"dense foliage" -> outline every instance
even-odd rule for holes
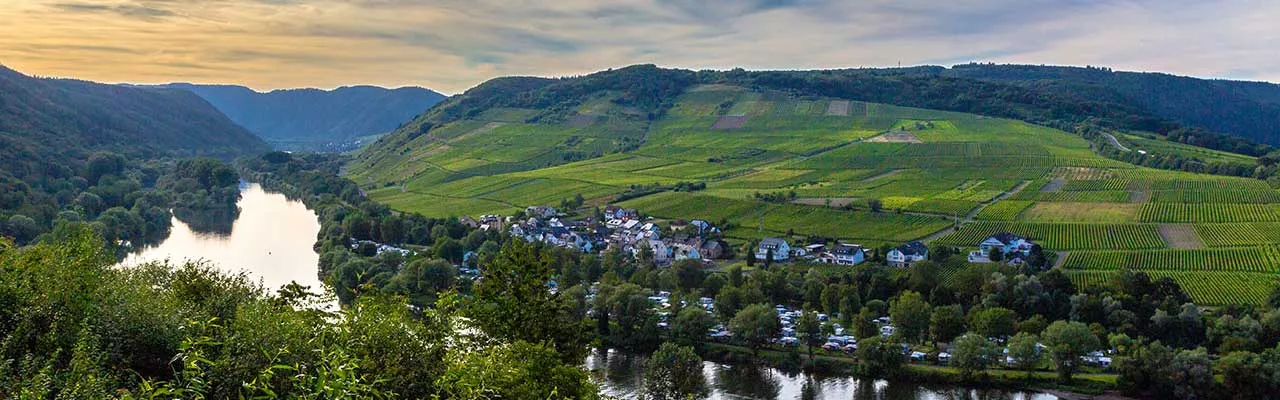
[[[76,169],[53,163],[49,168],[62,168],[65,175],[57,178],[44,177],[33,184],[11,181],[0,185],[5,200],[0,206],[0,236],[9,236],[20,244],[30,243],[61,224],[86,222],[111,244],[119,244],[122,250],[157,242],[168,234],[173,214],[199,232],[228,232],[237,213],[236,202],[239,198],[238,177],[233,168],[216,159],[202,158],[179,160],[160,159],[141,162],[114,153],[95,152]],[[4,175],[0,171],[0,183]]]
[[[69,227],[43,243],[18,249],[0,245],[0,322],[0,396],[8,398],[435,398],[595,398],[595,389],[578,366],[562,362],[564,356],[546,342],[561,337],[532,337],[496,340],[495,332],[480,325],[478,332],[468,327],[470,307],[486,308],[487,302],[510,303],[508,294],[499,294],[468,300],[448,294],[435,308],[407,308],[404,298],[375,293],[363,295],[338,314],[315,309],[324,300],[293,285],[272,294],[243,275],[226,275],[202,263],[173,266],[158,264],[127,268],[111,268],[114,259],[90,229]],[[557,310],[546,305],[523,304],[525,311]],[[581,355],[582,349],[563,349]]]
[[[110,151],[134,159],[145,159],[163,156],[202,156],[231,157],[267,151],[266,144],[231,121],[197,96],[183,91],[135,88],[82,81],[32,78],[0,66],[0,165],[4,165],[5,180],[16,179],[35,187],[45,180],[65,179],[84,166],[85,161],[95,151]]]

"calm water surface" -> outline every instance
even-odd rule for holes
[[[241,185],[242,199],[237,203],[241,210],[228,235],[199,233],[175,217],[169,237],[159,244],[128,256],[123,263],[130,266],[145,262],[168,260],[175,263],[191,260],[205,260],[230,273],[243,271],[272,291],[294,281],[304,286],[309,286],[312,292],[322,292],[324,287],[318,277],[318,255],[312,250],[320,228],[317,216],[300,202],[288,200],[283,194],[265,192],[258,184],[246,183]]]
[[[730,365],[704,361],[702,372],[711,391],[710,400],[747,399],[800,399],[949,400],[953,399],[1012,400],[1057,400],[1056,396],[1041,393],[997,390],[981,390],[959,387],[927,386],[911,383],[837,376],[824,376],[786,372],[773,368],[751,365]],[[586,359],[586,365],[606,394],[622,399],[638,398],[642,385],[645,357],[613,351],[595,351]]]

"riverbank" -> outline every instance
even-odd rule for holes
[[[957,367],[909,363],[904,366],[904,372],[901,377],[895,378],[926,385],[948,385],[992,389],[1041,391],[1067,400],[1086,399],[1127,399],[1118,394],[1116,386],[1117,374],[1074,374],[1072,384],[1058,384],[1056,372],[1050,371],[1020,371],[1001,369],[990,369],[974,377],[964,377]],[[814,360],[810,362],[807,354],[802,351],[792,352],[773,349],[760,349],[757,357],[753,357],[751,350],[744,347],[720,343],[706,343],[702,356],[707,360],[725,363],[745,363],[760,362],[775,368],[798,372],[803,370],[826,375],[858,376],[857,361],[852,358],[815,353]]]

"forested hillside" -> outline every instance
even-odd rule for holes
[[[266,152],[268,146],[195,95],[179,90],[134,88],[71,80],[37,79],[0,67],[0,235],[14,237],[21,245],[52,229],[58,221],[96,221],[101,235],[114,241],[144,242],[167,234],[171,207],[192,215],[204,210],[234,208],[236,179],[212,181],[200,177],[215,169],[216,159],[175,164],[174,158],[197,156],[229,158]]]
[[[164,87],[187,90],[204,98],[233,120],[277,147],[296,148],[314,144],[351,141],[359,137],[390,132],[443,100],[445,96],[427,89],[415,87],[392,89],[368,86],[344,87],[332,90],[306,89],[280,90],[263,93],[239,86],[217,85],[199,85],[176,83]]]
[[[234,156],[264,151],[265,144],[197,96],[184,91],[144,89],[74,80],[33,78],[0,66],[0,127],[7,149],[27,148],[24,154],[6,150],[0,159],[8,164],[14,160],[54,153],[70,155],[82,150],[112,150],[131,155],[177,155]]]
[[[1134,105],[1155,115],[1184,124],[1221,132],[1263,143],[1280,145],[1280,88],[1274,83],[1202,79],[1158,73],[1140,73],[1115,71],[1105,68],[1014,65],[969,64],[938,71],[942,76],[980,79],[1017,84],[1034,90],[1083,98],[1090,97],[1106,99],[1113,102]]]

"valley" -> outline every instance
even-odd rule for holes
[[[663,219],[701,219],[727,225],[724,236],[737,245],[767,237],[783,237],[798,242],[810,237],[832,238],[873,248],[929,238],[930,244],[972,248],[986,236],[1006,231],[1023,235],[1064,256],[1064,272],[1083,288],[1114,281],[1122,269],[1170,277],[1181,284],[1198,304],[1261,304],[1280,278],[1280,237],[1271,234],[1280,220],[1280,192],[1260,180],[1145,168],[1101,156],[1095,148],[1111,145],[1108,138],[1092,142],[1072,133],[1013,120],[722,85],[696,85],[679,94],[662,116],[649,122],[604,99],[591,100],[570,111],[568,122],[528,122],[540,109],[493,109],[443,125],[394,147],[376,145],[357,156],[350,176],[367,189],[370,196],[397,209],[437,216],[509,215],[528,206],[555,205],[581,195],[589,207],[602,207],[639,187],[704,182],[707,189],[693,192],[661,191],[615,203]],[[1125,134],[1129,146],[1158,153],[1196,149],[1231,162],[1252,163],[1254,158]],[[761,201],[759,194],[786,193],[784,201]],[[1160,234],[1175,226],[1184,228],[1176,239]],[[869,209],[872,199],[882,204],[879,213]],[[947,266],[964,269],[964,261]],[[941,232],[959,223],[955,232]]]

